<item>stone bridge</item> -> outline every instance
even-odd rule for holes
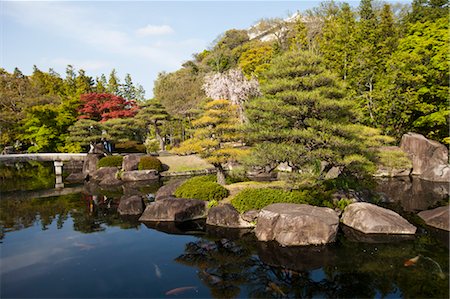
[[[71,161],[83,161],[87,155],[86,153],[79,153],[75,154],[69,153],[38,153],[34,154],[14,154],[0,155],[0,163],[29,162],[27,161],[54,162],[54,167],[56,178],[55,188],[60,188],[64,187],[62,179],[62,171],[64,162]]]

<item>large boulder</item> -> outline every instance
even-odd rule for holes
[[[391,210],[380,207],[373,204],[360,202],[348,205],[345,209],[341,219],[344,224],[352,228],[367,234],[415,234],[417,228],[411,224],[405,219],[395,212]]]
[[[166,184],[160,188],[158,190],[155,196],[155,200],[159,200],[167,198],[174,197],[174,193],[177,188],[187,180],[185,179],[172,179]]]
[[[159,173],[155,170],[136,170],[134,171],[126,171],[121,174],[121,180],[124,181],[129,182],[136,181],[155,180],[159,179]]]
[[[138,219],[141,221],[172,221],[179,222],[198,219],[205,218],[206,214],[206,202],[204,201],[194,199],[172,198],[167,198],[148,204],[142,216]]]
[[[122,196],[119,203],[118,207],[118,211],[120,215],[137,215],[141,214],[144,210],[144,206],[143,202],[142,197],[135,195],[131,196]]]
[[[118,168],[116,167],[101,167],[101,168],[92,173],[90,180],[96,182],[100,185],[105,186],[117,186],[122,184],[122,181],[117,178],[118,172]]]
[[[429,210],[423,211],[419,213],[418,212],[418,216],[424,220],[426,224],[430,226],[448,231],[450,231],[449,218],[449,212],[450,214],[449,206],[444,206]]]
[[[260,211],[255,231],[256,237],[261,241],[268,241],[275,240],[283,246],[311,245],[312,244],[324,244],[334,242],[337,234],[339,219],[336,213],[330,208],[319,207],[302,204],[278,203],[267,206]]]
[[[425,180],[446,182],[450,181],[450,167],[448,163],[448,149],[443,144],[426,138],[422,135],[414,133],[407,133],[402,136],[400,147],[410,156],[413,166],[412,175],[418,175]]]
[[[221,205],[211,208],[208,212],[206,223],[209,225],[224,227],[233,228],[249,228],[255,226],[250,223],[242,219],[240,214],[232,205],[228,204],[223,204],[225,205]]]
[[[131,171],[138,170],[138,165],[142,156],[142,154],[132,154],[124,156],[122,164],[122,170],[125,171]]]
[[[86,175],[90,175],[95,172],[97,171],[97,165],[100,158],[104,156],[105,155],[100,154],[96,154],[88,153],[85,158],[84,161],[82,171],[82,173]]]
[[[91,173],[90,178],[91,180],[99,182],[105,179],[112,178],[114,177],[115,178],[117,177],[118,169],[117,167],[101,167],[101,168]]]

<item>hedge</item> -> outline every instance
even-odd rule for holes
[[[240,212],[243,212],[254,209],[261,209],[273,203],[285,203],[308,204],[333,208],[333,205],[327,193],[320,193],[320,191],[302,190],[286,191],[278,189],[263,188],[259,189],[249,188],[241,191],[231,200],[231,204]]]
[[[123,156],[107,156],[102,158],[98,161],[98,163],[97,168],[106,167],[117,167],[121,168],[122,166]]]
[[[181,198],[189,198],[202,200],[209,201],[214,200],[218,201],[228,196],[229,192],[227,189],[212,180],[216,178],[213,176],[200,176],[189,179],[176,189],[174,196]]]
[[[138,165],[138,170],[149,170],[153,169],[158,171],[159,172],[163,171],[163,166],[160,160],[152,156],[144,156],[143,158],[142,156]]]

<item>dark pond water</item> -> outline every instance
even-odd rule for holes
[[[132,218],[119,216],[116,211],[121,192],[153,194],[160,184],[128,185],[120,190],[102,190],[92,186],[66,186],[65,190],[68,194],[55,196],[53,189],[43,190],[53,184],[50,174],[47,178],[40,177],[41,183],[33,183],[33,177],[26,177],[35,190],[15,191],[6,175],[2,177],[0,208],[0,298],[32,298],[168,298],[172,297],[217,298],[247,297],[264,298],[302,298],[306,297],[323,298],[449,298],[449,262],[448,233],[426,227],[413,215],[424,206],[403,201],[399,196],[395,201],[388,194],[390,189],[397,181],[383,182],[387,205],[397,210],[420,228],[413,239],[389,241],[375,238],[367,238],[345,228],[341,229],[337,242],[331,245],[294,248],[281,248],[277,244],[257,242],[252,234],[244,231],[220,230],[205,226],[202,222],[187,223],[182,226],[166,223],[143,224]],[[448,195],[433,191],[436,198],[426,205],[437,206],[448,200]],[[420,255],[416,266],[404,267],[404,261]],[[431,195],[426,191],[425,200]]]

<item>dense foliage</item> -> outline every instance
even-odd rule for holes
[[[242,133],[239,128],[238,105],[232,105],[230,101],[223,99],[206,102],[203,108],[204,110],[200,117],[192,123],[195,129],[193,137],[181,143],[180,147],[173,150],[175,153],[186,154],[197,153],[200,157],[204,158],[210,163],[214,165],[217,171],[217,182],[223,186],[225,183],[225,173],[223,167],[225,163],[237,160],[240,156],[245,155],[246,151],[239,147],[236,143],[242,140]]]
[[[159,172],[163,171],[163,166],[160,160],[155,157],[149,156],[143,156],[145,157],[141,157],[141,158],[138,165],[138,170],[152,170],[150,169],[156,170]]]
[[[181,198],[189,198],[202,200],[209,201],[213,200],[218,201],[228,196],[229,192],[228,190],[214,181],[214,177],[210,176],[200,176],[189,179],[176,189],[174,196]]]
[[[306,204],[310,204],[318,206],[333,207],[331,200],[325,194],[320,194],[317,192],[306,190],[298,191],[300,190],[286,191],[278,189],[263,188],[261,189],[249,188],[243,190],[236,195],[231,201],[232,204],[238,211],[243,212],[254,209],[261,209],[273,203],[287,203]]]
[[[117,167],[122,168],[123,156],[115,155],[113,156],[106,156],[101,158],[98,162],[97,166],[98,168],[105,167]]]
[[[134,86],[130,74],[125,77],[125,84],[121,84],[114,71],[111,72],[109,83],[105,82],[107,78],[103,75],[95,80],[82,70],[77,71],[69,64],[64,78],[51,69],[46,73],[35,67],[31,76],[26,76],[16,68],[12,74],[0,68],[0,150],[7,146],[12,147],[17,151],[40,152],[80,152],[90,142],[99,141],[101,137],[97,133],[101,125],[85,121],[90,120],[95,121],[126,117],[134,115],[136,111],[135,100],[143,100],[144,92],[141,86]],[[107,129],[102,127],[100,132]]]

